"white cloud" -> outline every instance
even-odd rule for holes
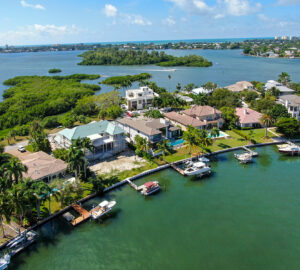
[[[27,7],[35,9],[44,10],[45,10],[45,7],[39,4],[31,4],[25,1],[26,0],[21,0],[20,2],[23,7]]]
[[[300,5],[300,0],[278,0],[277,3],[279,5]]]
[[[106,4],[104,8],[104,12],[107,17],[116,17],[118,12],[118,9],[114,6],[110,4]]]
[[[152,22],[149,20],[138,14],[131,14],[123,13],[118,11],[117,7],[114,6],[110,4],[106,4],[104,10],[103,10],[106,16],[114,18],[113,22],[112,23],[113,25],[117,24],[118,20],[118,19],[123,23],[127,24],[144,26],[148,26],[152,25]]]
[[[212,12],[213,8],[213,7],[208,6],[205,1],[199,0],[167,0],[165,1],[171,2],[180,8],[190,13],[196,13],[205,15],[206,14]]]
[[[258,12],[262,6],[260,3],[255,3],[254,5],[250,4],[249,0],[217,0],[215,5],[209,5],[203,0],[165,0],[172,3],[176,6],[187,12],[196,14],[201,15],[206,15],[213,16],[213,18],[218,19],[225,17],[226,15],[237,16],[243,16],[248,15],[254,12]],[[297,0],[288,0],[291,1],[299,1]],[[285,0],[278,0],[283,1]]]
[[[56,42],[69,36],[75,36],[81,33],[83,30],[74,25],[70,26],[58,26],[51,24],[45,25],[35,24],[33,25],[29,25],[25,27],[22,27],[14,31],[0,32],[0,44],[31,44],[52,42]]]
[[[134,24],[132,25],[148,26],[152,25],[152,22],[149,20],[145,18],[140,15],[133,14],[120,14],[121,20],[125,23]]]
[[[260,3],[256,3],[254,6],[250,5],[250,2],[246,0],[224,0],[225,6],[227,7],[227,11],[229,15],[238,16],[243,16],[248,15],[251,13],[259,11],[261,8],[262,7]]]
[[[162,21],[164,25],[170,26],[174,26],[176,23],[176,22],[172,17],[168,17],[163,20]]]
[[[268,22],[272,20],[272,19],[261,13],[257,15],[258,18],[263,21]]]

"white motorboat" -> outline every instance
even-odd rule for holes
[[[211,173],[211,169],[208,165],[203,162],[199,162],[194,162],[192,166],[187,168],[184,170],[184,174],[188,176],[192,176],[197,175],[201,176],[206,175]]]
[[[10,262],[10,257],[11,259],[10,255],[6,254],[6,255],[3,256],[5,257],[0,258],[0,270],[4,270],[7,269],[8,266]]]
[[[141,187],[141,194],[145,195],[146,196],[150,195],[160,190],[160,186],[158,181],[150,181],[146,183]]]
[[[237,158],[240,162],[241,163],[248,163],[252,162],[252,156],[253,158],[252,154],[248,153],[244,153],[242,154],[236,154],[234,155],[236,159]]]
[[[109,201],[111,202],[104,200],[106,201],[101,202],[98,206],[91,210],[91,216],[93,219],[97,219],[106,214],[109,213],[116,204],[116,201]]]
[[[208,163],[211,161],[209,159],[204,156],[202,156],[198,158],[199,161],[204,163]]]
[[[292,144],[286,144],[278,145],[278,148],[279,152],[287,154],[299,154],[300,152],[300,146],[290,143]]]

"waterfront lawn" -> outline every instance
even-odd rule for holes
[[[200,148],[202,147],[196,146],[192,147],[191,153],[208,153],[222,150],[235,147],[244,146],[250,144],[250,142],[246,140],[239,135],[230,130],[224,131],[231,137],[224,139],[220,139],[214,140],[213,144],[205,149]],[[166,156],[165,159],[169,163],[181,160],[181,159],[190,158],[191,154],[189,153],[190,147],[185,145],[184,147],[180,148],[173,154]],[[263,143],[270,142],[273,140],[269,138],[264,138],[265,134],[265,129],[253,129],[253,139],[258,143]],[[154,160],[159,164],[164,164],[164,162],[159,159]],[[247,131],[243,130],[242,132],[246,135],[248,135],[250,131],[248,129]]]

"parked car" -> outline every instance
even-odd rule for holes
[[[18,148],[18,151],[22,153],[27,151],[26,150],[23,146],[22,146]]]

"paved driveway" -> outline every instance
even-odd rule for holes
[[[22,146],[24,147],[27,146],[29,141],[27,140],[23,141],[22,141],[18,143],[6,146],[5,145],[4,151],[7,152],[14,150],[18,150],[17,149]]]

